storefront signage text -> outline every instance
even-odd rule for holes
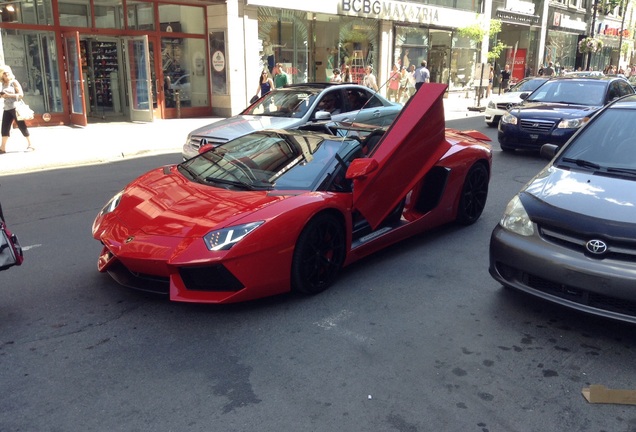
[[[535,15],[528,15],[500,9],[496,10],[496,17],[503,21],[521,24],[532,25],[538,25],[539,23],[540,17]]]
[[[553,24],[556,28],[557,27],[576,30],[584,32],[586,31],[587,26],[586,22],[580,20],[576,20],[569,16],[569,15],[554,11]]]
[[[434,7],[409,3],[391,1],[387,0],[341,0],[339,7],[339,13],[348,15],[365,16],[373,15],[374,18],[379,19],[408,22],[424,22],[426,23],[439,22],[439,9]]]

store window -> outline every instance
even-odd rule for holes
[[[394,63],[400,66],[404,66],[408,68],[412,65],[419,67],[422,60],[428,61],[429,47],[429,33],[428,29],[424,28],[401,26],[396,26],[395,33]]]
[[[10,2],[3,1],[0,7],[0,18],[2,23],[16,23],[31,24],[52,25],[53,23],[51,0],[19,0],[21,1]]]
[[[100,28],[123,29],[123,25],[124,21],[123,16],[123,6],[121,0],[94,0],[95,27]]]
[[[175,108],[178,102],[181,107],[201,107],[209,105],[209,87],[205,64],[206,43],[205,39],[181,38],[162,38],[162,63],[164,79],[165,99],[166,108]]]
[[[127,24],[129,29],[142,30],[155,30],[155,23],[153,10],[153,4],[148,2],[132,1],[126,1],[127,9]]]
[[[548,33],[546,45],[546,62],[551,61],[553,62],[556,72],[559,73],[563,71],[571,71],[575,70],[578,42],[579,35],[556,31],[552,31]]]
[[[57,61],[58,57],[56,49],[55,36],[54,32],[42,32],[2,29],[2,47],[4,54],[4,63],[11,67],[17,80],[21,83],[25,95],[24,99],[36,113],[52,113],[63,112],[60,85],[60,78],[58,72]]]
[[[159,4],[159,20],[162,31],[171,32],[175,32],[195,34],[205,34],[205,9],[201,7],[169,4]]]
[[[58,2],[58,6],[60,25],[64,26],[81,27],[90,27],[92,24],[90,0],[78,0],[72,3],[68,2]]]
[[[478,84],[480,79],[488,79],[489,73],[489,69],[488,65],[484,65],[484,75],[481,74],[481,65],[477,63],[479,50],[478,42],[467,37],[460,37],[455,34],[453,38],[453,44],[451,53],[449,90],[462,90],[476,81]]]
[[[274,72],[273,67],[275,63],[281,63],[291,82],[322,82],[329,81],[333,75],[333,69],[348,66],[352,72],[352,82],[361,82],[364,74],[364,68],[367,64],[377,69],[377,52],[379,33],[377,20],[314,13],[309,14],[290,10],[261,7],[259,11],[259,41],[262,67]],[[257,83],[257,75],[253,81]]]

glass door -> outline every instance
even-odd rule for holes
[[[76,30],[75,32],[66,32],[62,34],[65,42],[67,81],[70,91],[70,118],[71,124],[82,126],[87,126],[86,106],[84,94],[84,81],[82,67],[82,60],[80,48],[79,34]]]
[[[152,83],[150,65],[150,53],[148,41],[148,37],[145,35],[137,37],[126,38],[126,48],[125,52],[127,72],[128,95],[130,111],[130,119],[133,121],[152,122],[154,118],[153,111]]]

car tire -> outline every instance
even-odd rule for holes
[[[334,214],[322,213],[310,220],[302,231],[297,241],[293,256],[291,272],[291,290],[304,294],[317,294],[328,288],[335,280],[344,262],[345,256],[345,231],[341,221]]]
[[[496,127],[498,125],[498,121],[494,121],[490,122],[487,121],[486,123],[488,127]]]
[[[485,207],[488,195],[489,175],[487,167],[482,163],[477,163],[471,167],[466,176],[461,192],[461,196],[458,207],[456,221],[462,225],[470,225],[477,221],[481,215]]]

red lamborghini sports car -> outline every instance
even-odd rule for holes
[[[203,148],[198,156],[176,165],[161,167],[142,175],[109,201],[93,222],[93,237],[104,245],[98,260],[99,271],[108,273],[121,284],[138,289],[168,294],[171,300],[188,302],[223,303],[243,301],[293,291],[309,294],[321,292],[333,282],[341,268],[398,241],[452,221],[465,225],[476,222],[485,207],[491,168],[491,149],[487,137],[479,132],[445,129],[443,98],[446,85],[428,84],[417,92],[388,129],[351,128],[338,130],[331,134],[301,130],[292,131],[268,130],[251,133],[214,148]]]

